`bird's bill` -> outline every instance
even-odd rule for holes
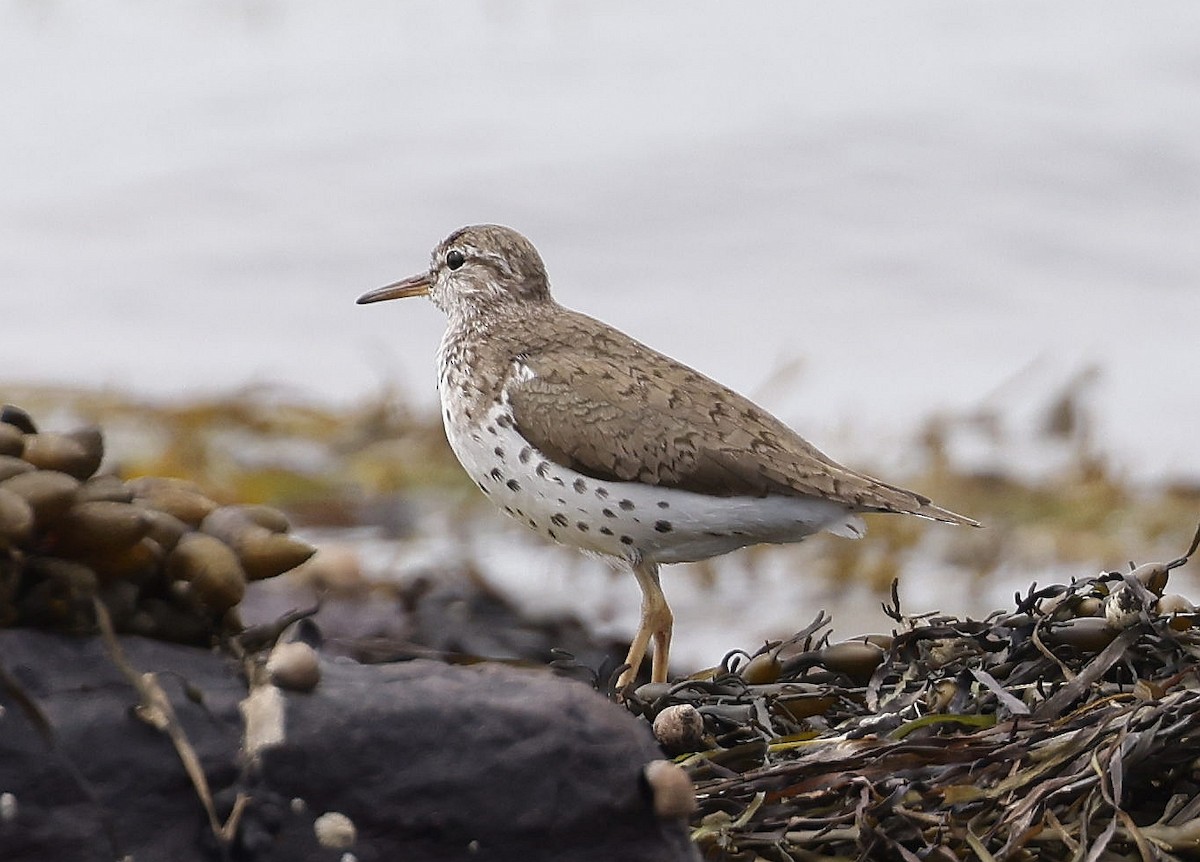
[[[429,273],[424,273],[365,293],[356,300],[357,304],[365,304],[388,300],[428,295],[431,285],[431,277]]]

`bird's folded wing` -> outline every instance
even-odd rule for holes
[[[612,359],[582,358],[570,350],[519,356],[503,388],[519,432],[547,456],[583,474],[607,481],[632,481],[718,496],[809,495],[841,502],[857,510],[909,512],[943,520],[968,521],[931,505],[926,498],[844,468],[799,437],[784,424],[743,397],[661,354],[640,354],[637,370],[619,356]]]

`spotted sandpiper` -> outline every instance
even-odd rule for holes
[[[652,680],[666,681],[673,617],[660,585],[659,564],[702,560],[758,543],[793,543],[821,530],[857,539],[866,531],[859,512],[905,513],[954,524],[979,526],[975,521],[933,505],[928,498],[839,465],[747,398],[599,321],[559,305],[551,296],[546,270],[536,248],[517,231],[497,225],[477,225],[456,231],[434,248],[428,271],[362,295],[359,304],[426,294],[449,319],[438,353],[439,390],[446,435],[457,458],[479,488],[507,513],[555,541],[622,560],[630,566],[642,590],[641,618],[617,688],[632,682],[653,640]]]

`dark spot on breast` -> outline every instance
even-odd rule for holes
[[[547,532],[550,538],[557,541],[557,535],[553,529],[548,529]]]
[[[511,516],[515,516],[516,512],[512,508],[508,506],[504,506],[504,511]]]
[[[657,506],[662,509],[668,509],[670,504],[666,501],[658,501]]]
[[[492,435],[497,435],[497,431],[494,425],[489,424],[486,428],[487,432]]]
[[[635,508],[634,504],[631,500],[627,499],[622,499],[619,504],[620,508],[627,511],[633,510]]]
[[[506,484],[509,489],[514,492],[520,492],[520,484],[514,479],[509,479]]]
[[[578,521],[576,524],[577,529],[582,532],[588,532],[589,528],[588,524],[582,521]]]
[[[599,532],[604,535],[609,536],[614,535],[613,531],[609,528],[605,526],[600,528]]]
[[[468,408],[464,408],[463,413],[465,419],[470,420],[473,418],[471,410]]]
[[[623,534],[620,538],[620,542],[625,545],[632,545],[633,541],[632,537]]]
[[[496,456],[504,460],[505,455],[504,451],[501,446],[496,446],[493,451]]]
[[[601,499],[605,499],[609,496],[609,492],[605,488],[601,486],[596,489],[595,493],[597,497]]]
[[[566,500],[562,498],[557,498],[557,503],[561,506],[565,507],[567,504],[566,505]]]
[[[601,511],[605,517],[612,518],[617,518],[616,513],[610,509],[606,508]]]
[[[534,519],[530,519],[529,518],[528,523],[530,527],[536,530],[537,528],[537,524],[535,520]]]
[[[704,535],[708,537],[721,538],[725,536],[726,534],[719,532],[709,531],[705,531]]]
[[[561,527],[568,527],[568,522],[566,516],[561,513],[557,513],[551,517],[551,522]]]
[[[523,447],[518,454],[518,459],[522,464],[527,463],[532,453],[532,449],[529,447]]]
[[[541,478],[547,478],[550,466],[548,461],[540,461],[535,469],[536,474]]]
[[[673,528],[672,524],[670,522],[663,520],[658,520],[655,524],[655,530],[661,533],[671,532]]]
[[[505,414],[502,414],[496,418],[496,424],[501,427],[508,428],[512,426],[512,421],[511,417]]]
[[[446,424],[451,424],[451,419],[450,412],[448,409],[443,411],[444,420]]]
[[[497,467],[491,470],[489,474],[494,481],[503,481],[503,474]]]
[[[586,491],[586,484],[585,480],[581,478],[576,478],[573,483],[573,487],[576,492],[581,494]]]
[[[476,482],[481,491],[486,494],[490,494],[490,492],[487,487],[486,487],[480,482]]]

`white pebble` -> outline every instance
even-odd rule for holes
[[[665,750],[672,755],[697,751],[703,747],[704,720],[702,716],[696,708],[689,704],[678,704],[664,708],[655,718],[653,725],[653,733]]]
[[[300,641],[277,644],[273,649],[267,661],[266,668],[272,682],[278,687],[295,691],[311,691],[320,681],[320,664],[318,655],[312,647]]]
[[[331,849],[343,849],[353,846],[357,838],[357,831],[352,819],[339,812],[326,812],[314,820],[314,832],[321,846]]]

